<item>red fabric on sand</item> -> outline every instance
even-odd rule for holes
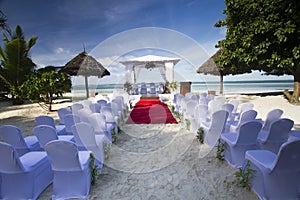
[[[130,114],[127,121],[128,124],[154,124],[167,123],[176,124],[178,123],[175,118],[174,118],[167,105],[159,100],[139,100],[141,101],[137,102]]]

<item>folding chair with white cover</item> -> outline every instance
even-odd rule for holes
[[[69,135],[73,135],[72,130],[72,126],[75,125],[75,124],[80,122],[80,117],[78,115],[74,114],[69,114],[64,117],[64,118],[66,129],[66,134]]]
[[[92,103],[90,106],[90,110],[94,113],[100,113],[101,106],[99,105],[101,104],[96,103]]]
[[[250,168],[255,170],[253,175],[250,181],[251,185],[251,189],[258,195],[260,199],[299,199],[299,183],[300,161],[300,140],[295,140],[295,141],[284,143],[279,150],[278,154],[265,150],[250,150],[246,152],[245,156],[246,160],[250,160]]]
[[[37,151],[41,150],[38,140],[36,136],[29,136],[23,137],[22,131],[17,127],[12,125],[2,125],[0,128],[0,138],[5,142],[13,146],[17,152],[19,156],[21,156],[31,151]]]
[[[89,119],[88,121],[89,116],[93,113],[92,112],[90,109],[82,108],[84,109],[80,109],[77,114],[80,118],[80,121],[83,122],[89,123]]]
[[[78,122],[80,123],[75,124],[72,128],[74,134],[74,138],[75,142],[80,150],[88,150],[93,152],[95,156],[95,164],[96,164],[98,168],[102,168],[104,163],[104,149],[103,142],[106,142],[105,135],[96,135],[94,129],[91,124],[83,122]]]
[[[234,108],[234,105],[229,103],[225,103],[224,105],[223,103],[222,109],[227,111],[229,115],[228,120],[229,122],[232,115],[232,112]]]
[[[266,118],[263,123],[262,131],[269,131],[272,123],[275,121],[276,121],[281,118],[282,114],[283,114],[283,110],[279,109],[274,109],[270,111],[269,111]]]
[[[195,107],[194,112],[194,117],[190,119],[191,125],[191,131],[193,132],[197,132],[197,131],[200,127],[202,122],[206,122],[207,119],[208,107],[207,105],[199,104]]]
[[[187,100],[187,105],[186,110],[183,114],[184,119],[189,119],[189,120],[193,118],[194,118],[195,110],[195,109],[198,104],[199,103],[195,100],[189,100],[188,102]]]
[[[137,84],[133,84],[133,90],[132,88],[133,92],[133,95],[138,95],[139,93],[139,89]]]
[[[202,128],[203,126],[204,134],[204,143],[211,147],[212,147],[216,146],[220,137],[220,136],[224,129],[228,116],[228,112],[224,110],[220,110],[213,113],[212,118],[209,124],[205,123],[206,124],[202,123],[201,126]],[[208,125],[210,126],[207,126]]]
[[[66,134],[65,125],[55,125],[55,122],[53,117],[46,115],[41,115],[35,118],[36,125],[47,125],[51,126],[56,129],[57,134],[60,135],[64,135]]]
[[[64,117],[68,114],[72,114],[72,112],[70,108],[59,108],[57,111],[59,118],[61,126],[62,125],[66,124],[64,122]]]
[[[142,83],[141,85],[140,94],[147,94],[147,87],[145,83]]]
[[[222,142],[225,142],[224,158],[232,167],[236,168],[240,168],[244,165],[245,161],[245,152],[248,150],[254,150],[258,148],[257,146],[257,142],[256,142],[259,131],[260,132],[262,125],[260,122],[256,121],[249,121],[247,122],[242,124],[238,132],[236,133],[222,133],[221,138]]]
[[[106,122],[106,118],[104,114],[102,113],[93,113],[89,118],[89,120],[95,131],[95,134],[105,135],[106,137],[107,142],[112,143],[112,140],[111,131],[113,127],[111,125],[107,125]]]
[[[227,122],[225,132],[238,132],[241,125],[246,122],[250,121],[255,120],[257,115],[257,111],[253,110],[248,110],[244,112],[241,115],[241,116],[238,121],[229,121]]]
[[[157,94],[158,93],[159,94],[163,94],[164,90],[164,84],[163,83],[159,83],[158,88]]]
[[[225,104],[226,100],[226,97],[224,96],[216,96],[215,95],[214,100],[220,102],[220,104],[223,104],[221,105]]]
[[[212,100],[208,102],[208,120],[210,120],[214,112],[215,113],[217,111],[222,110],[222,107],[224,103],[221,101],[216,100]]]
[[[42,151],[35,151],[26,153],[20,157],[14,147],[8,143],[0,142],[0,175],[1,173],[0,182],[1,180],[0,189],[0,199],[37,199],[41,192],[46,189],[48,185],[52,183],[53,174],[49,160],[48,160],[46,152]]]
[[[294,124],[294,121],[286,118],[281,118],[271,124],[270,130],[266,132],[267,131],[261,131],[258,136],[257,141],[261,149],[272,151],[274,153],[278,153],[279,150],[281,145],[287,141],[289,137],[289,134]]]
[[[84,108],[83,104],[79,103],[75,103],[71,105],[72,114],[78,114],[78,112],[79,110]]]
[[[102,107],[100,113],[103,113],[105,115],[106,119],[107,126],[112,127],[113,130],[114,128],[115,133],[118,134],[118,118],[119,120],[118,116],[115,116],[113,111],[111,107]]]
[[[239,103],[240,103],[239,100],[235,99],[233,99],[228,102],[228,103],[232,104],[234,107],[232,111],[231,116],[229,118],[230,120],[234,120],[236,118],[234,117],[238,115],[237,110]]]
[[[74,136],[72,135],[57,135],[56,131],[53,127],[46,125],[39,125],[35,127],[34,126],[33,131],[34,135],[38,138],[39,143],[42,149],[43,148],[44,148],[47,143],[54,140],[58,140],[73,141]]]
[[[151,82],[150,85],[150,94],[156,94],[156,90],[155,83]]]
[[[90,151],[78,151],[76,144],[69,141],[55,140],[48,143],[45,147],[45,151],[46,151],[51,164],[54,175],[53,184],[52,199],[74,199],[72,198],[84,199],[88,197],[90,190],[91,180],[90,157]]]
[[[248,103],[244,103],[240,104],[240,111],[235,113],[233,113],[233,118],[234,116],[235,120],[239,120],[240,117],[242,113],[248,110],[253,110],[254,106],[254,104],[250,102],[246,102]]]

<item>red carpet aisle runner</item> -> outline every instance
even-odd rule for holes
[[[149,123],[155,124],[166,123],[177,124],[177,122],[175,118],[174,118],[167,105],[159,100],[139,100],[141,101],[137,102],[130,114],[127,121],[128,124],[151,124]]]

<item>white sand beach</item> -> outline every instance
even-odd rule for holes
[[[200,199],[259,199],[254,193],[244,188],[237,186],[234,174],[237,170],[229,166],[225,161],[221,161],[216,158],[216,149],[205,149],[196,139],[195,133],[188,131],[183,124],[149,124],[145,125],[127,124],[121,124],[122,134],[119,135],[117,143],[112,145],[109,159],[105,161],[105,165],[99,174],[96,185],[92,186],[88,199],[170,199],[189,199],[187,200]],[[240,100],[240,103],[247,102],[252,102],[258,114],[257,118],[265,119],[267,112],[275,108],[281,108],[284,112],[282,117],[291,119],[295,122],[294,129],[300,129],[300,106],[290,105],[283,95],[269,96],[262,97],[257,95],[226,95],[228,100],[234,98]],[[24,135],[32,135],[32,129],[35,125],[34,120],[36,116],[43,114],[47,114],[38,104],[27,104],[19,106],[12,106],[10,102],[2,102],[0,104],[0,125],[10,124],[18,127],[23,131]],[[52,189],[52,184],[40,195],[39,199],[51,199]],[[54,111],[61,107],[69,107],[73,102],[56,103],[53,107]],[[57,112],[51,112],[49,115],[53,116],[58,124],[58,119]]]

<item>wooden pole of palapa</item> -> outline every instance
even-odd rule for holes
[[[88,81],[88,77],[89,76],[85,75],[85,85],[86,93],[86,97],[89,98],[89,94]]]

